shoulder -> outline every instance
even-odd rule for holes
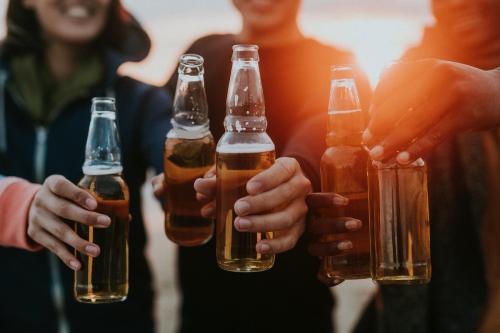
[[[235,36],[232,34],[213,34],[204,36],[196,40],[192,43],[188,49],[188,52],[193,53],[197,53],[203,55],[209,53],[213,50],[214,51],[220,50],[221,47],[229,46],[235,43]]]
[[[167,91],[166,91],[160,87],[150,84],[141,81],[127,76],[120,76],[117,80],[115,86],[115,94],[131,102],[138,102],[142,104],[152,99],[159,101],[163,101],[163,103],[167,103],[171,101],[171,98]]]
[[[349,51],[336,46],[330,45],[308,37],[307,44],[307,48],[314,52],[317,57],[327,59],[333,64],[348,64],[355,63],[356,59],[353,53]]]

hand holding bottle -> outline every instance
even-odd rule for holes
[[[249,180],[246,185],[248,195],[235,202],[234,209],[238,215],[234,223],[236,229],[241,232],[261,232],[274,231],[274,238],[259,241],[256,246],[257,253],[280,253],[293,248],[305,229],[305,220],[307,209],[305,198],[311,191],[311,185],[309,181],[303,174],[299,164],[295,159],[284,157],[278,159],[270,168],[263,171]],[[202,214],[206,217],[213,216],[215,212],[216,179],[214,174],[210,177],[196,180],[195,185],[198,199],[206,203],[202,210]]]
[[[397,63],[389,68],[383,75],[374,95],[370,123],[363,136],[364,142],[371,148],[370,155],[374,160],[384,160],[398,154],[397,159],[400,164],[407,164],[420,157],[448,138],[460,132],[490,129],[500,125],[500,70],[484,71],[467,65],[434,59],[421,60],[423,61]]]
[[[343,216],[349,204],[349,199],[335,193],[312,193],[307,196],[306,200],[309,210],[309,220],[307,224],[307,232],[310,238],[310,242],[308,248],[310,254],[321,258],[329,256],[335,260],[335,256],[345,253],[353,248],[352,240],[346,239],[339,240],[336,238],[332,241],[327,235],[346,234],[360,230],[364,223],[368,223],[368,221],[363,221],[350,217]],[[330,287],[340,283],[344,280],[331,278],[327,272],[321,267],[317,275],[318,279],[324,284]]]
[[[98,228],[106,228],[112,223],[108,216],[94,212],[97,207],[97,202],[89,193],[75,185],[62,176],[54,175],[48,177],[34,198],[29,211],[29,222],[27,232],[31,239],[43,246],[55,254],[69,267],[74,270],[80,270],[81,264],[71,252],[67,249],[66,244],[74,248],[81,253],[94,257],[100,254],[99,246],[81,238],[62,220],[70,220]]]

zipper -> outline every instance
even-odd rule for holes
[[[70,333],[69,325],[65,311],[64,291],[58,259],[54,254],[49,251],[47,251],[49,263],[49,271],[51,278],[51,291],[52,301],[56,312],[58,324],[58,333]],[[34,171],[35,179],[38,183],[42,184],[45,178],[46,174],[47,139],[48,135],[48,128],[41,126],[36,126],[35,131],[34,166]]]

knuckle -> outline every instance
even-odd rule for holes
[[[450,79],[453,74],[453,70],[449,63],[445,61],[435,61],[433,68],[434,72],[443,77],[446,79]]]
[[[59,193],[64,185],[64,181],[62,177],[60,176],[51,176],[54,178],[52,178],[50,183],[52,191],[55,193]]]
[[[311,192],[312,190],[312,184],[311,182],[307,177],[303,176],[301,178],[301,185],[304,190],[306,193],[307,194]]]
[[[75,202],[83,204],[87,198],[87,193],[81,190],[76,190],[73,196],[73,199]]]
[[[58,223],[54,225],[52,230],[54,235],[59,238],[61,239],[65,239],[66,238],[68,229],[66,225],[62,223]]]
[[[298,162],[294,159],[292,158],[287,157],[279,159],[276,162],[285,176],[289,177],[293,176],[296,171],[297,165],[298,167]]]
[[[284,185],[283,183],[282,194],[283,197],[287,202],[292,200],[294,197],[294,187],[293,185],[289,183],[285,183]]]

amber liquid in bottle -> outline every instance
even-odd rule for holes
[[[328,115],[328,128],[326,142],[328,147],[322,157],[320,166],[321,176],[321,192],[331,192],[339,194],[349,199],[349,205],[335,208],[336,215],[360,220],[363,226],[360,230],[338,234],[330,234],[322,236],[322,241],[331,242],[352,241],[352,249],[343,251],[338,255],[324,257],[321,262],[320,272],[332,280],[359,279],[370,277],[370,252],[368,196],[367,167],[368,155],[363,146],[361,137],[366,125],[366,113],[362,111],[352,69],[347,66],[334,66],[332,70],[332,79]],[[331,211],[325,209],[323,213],[327,216],[331,216]]]
[[[212,135],[210,135],[200,139],[188,139],[174,138],[166,140],[164,155],[164,165],[166,189],[165,212],[165,231],[168,238],[181,246],[197,246],[207,242],[212,238],[214,226],[213,219],[203,218],[200,213],[202,205],[196,198],[194,187],[194,181],[198,178],[202,178],[205,174],[214,164],[214,157],[215,144]]]
[[[347,135],[342,138],[328,138],[332,145],[327,149],[321,159],[321,192],[332,192],[340,194],[349,199],[349,204],[344,208],[336,208],[339,212],[339,216],[351,217],[362,221],[362,228],[358,231],[339,234],[330,234],[322,237],[326,242],[343,241],[351,241],[353,245],[352,249],[345,251],[341,254],[323,258],[321,269],[333,280],[370,278],[370,250],[367,175],[366,171],[368,155],[360,143],[360,133],[352,135]],[[364,114],[357,109],[352,112],[347,112],[330,115],[338,128],[347,128],[353,124],[363,122]],[[328,210],[323,213],[328,217]]]
[[[389,163],[385,164],[376,162],[369,168],[370,204],[372,248],[372,278],[381,284],[405,284],[428,283],[431,278],[430,231],[427,184],[427,173],[424,161],[420,159],[408,166],[401,166],[396,163]]]
[[[274,163],[275,157],[274,150],[258,152],[258,147],[251,147],[255,152],[245,152],[245,148],[239,149],[237,153],[217,152],[217,209],[217,249],[216,253],[219,266],[225,270],[243,272],[256,272],[270,269],[274,263],[275,255],[256,253],[256,245],[259,240],[266,239],[272,239],[272,232],[263,233],[241,232],[237,231],[234,226],[234,221],[237,216],[234,210],[234,205],[237,200],[248,195],[246,185],[251,178],[260,172],[268,168]]]
[[[204,83],[204,59],[198,54],[184,54],[179,58],[178,77],[173,106],[172,129],[168,132],[164,148],[164,167],[166,194],[165,207],[165,233],[170,240],[181,246],[198,246],[206,243],[212,238],[214,226],[213,219],[202,217],[200,210],[203,206],[196,198],[194,183],[197,178],[201,178],[213,167],[215,158],[215,143],[209,128],[208,107]]]
[[[85,240],[98,245],[101,251],[99,256],[95,258],[75,251],[75,255],[82,265],[81,270],[75,272],[74,295],[78,301],[86,303],[108,303],[122,301],[126,299],[128,292],[128,246],[129,224],[129,194],[127,186],[119,174],[109,174],[105,175],[87,175],[80,181],[79,186],[91,193],[97,201],[98,205],[95,211],[111,217],[111,225],[107,228],[98,228],[75,222],[75,231],[77,235]]]

